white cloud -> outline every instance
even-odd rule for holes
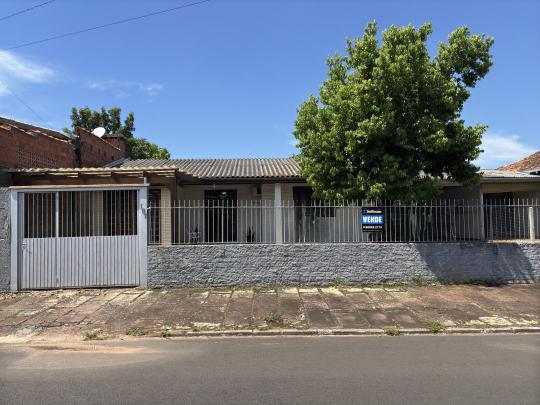
[[[159,84],[151,84],[149,85],[144,85],[141,89],[141,90],[146,92],[149,95],[154,95],[156,94],[163,89],[163,85]]]
[[[4,90],[6,86],[5,82],[17,81],[24,82],[42,83],[51,79],[54,75],[54,71],[45,66],[28,60],[8,51],[0,51],[0,78],[4,83]]]
[[[120,80],[108,79],[106,80],[92,80],[87,83],[87,87],[94,90],[107,91],[113,91],[116,97],[121,98],[127,97],[134,91],[142,92],[148,96],[154,96],[165,87],[161,84],[155,83],[150,83],[148,84],[140,82],[126,81]]]
[[[483,136],[482,146],[481,147],[484,151],[475,163],[482,168],[489,169],[496,168],[515,161],[535,152],[535,149],[527,145],[519,140],[519,136],[515,135],[507,135],[499,133],[488,133]]]

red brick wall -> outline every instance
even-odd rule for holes
[[[7,125],[0,125],[0,167],[19,168],[28,168],[33,167],[44,168],[77,167],[77,161],[73,143],[68,139],[65,140],[42,133],[38,133],[31,131],[26,131]]]
[[[126,148],[125,139],[126,138],[114,136],[116,137],[107,137],[105,138],[106,142],[107,142],[112,145],[119,149],[125,156]]]
[[[125,152],[119,148],[114,146],[106,140],[98,137],[83,129],[78,128],[77,131],[80,138],[79,141],[79,151],[80,167],[97,167],[119,159],[125,157]]]

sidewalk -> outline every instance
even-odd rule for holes
[[[421,328],[426,331],[442,331],[457,328],[477,329],[515,327],[538,327],[540,311],[540,284],[493,287],[467,285],[453,286],[362,287],[338,286],[324,288],[306,287],[271,288],[267,287],[238,288],[178,289],[100,289],[7,293],[0,293],[0,342],[72,340],[108,338],[123,338],[129,336],[170,336],[186,334],[210,334],[214,331],[286,331],[324,331],[338,333],[375,330],[389,334],[401,330]]]

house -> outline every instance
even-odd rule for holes
[[[444,181],[444,199],[426,203],[404,204],[393,202],[352,201],[340,202],[315,200],[295,158],[131,160],[123,157],[122,138],[105,136],[101,138],[82,130],[76,140],[67,139],[65,135],[25,124],[3,121],[3,142],[15,142],[17,150],[25,147],[14,137],[16,133],[29,144],[36,138],[59,145],[69,167],[59,167],[63,160],[45,161],[43,154],[35,158],[43,167],[26,168],[28,164],[20,161],[4,171],[10,187],[0,189],[0,252],[10,252],[0,254],[0,288],[22,289],[101,286],[146,285],[151,274],[156,283],[161,277],[171,276],[180,284],[197,259],[197,252],[206,252],[205,260],[218,266],[246,266],[250,253],[264,255],[271,245],[312,245],[308,250],[295,249],[302,264],[311,261],[308,251],[320,244],[353,244],[363,242],[445,242],[529,239],[537,238],[540,230],[540,174],[511,170],[484,170],[480,185],[470,188]],[[378,231],[363,226],[364,211],[377,210],[384,218]],[[224,244],[244,244],[230,264],[224,251],[210,247]],[[168,246],[188,247],[192,245],[208,245],[206,250],[159,250]],[[320,250],[326,260],[333,260],[334,248]],[[353,256],[360,250],[342,247]],[[180,266],[187,271],[182,275],[174,270]],[[180,257],[193,257],[190,261],[177,262]],[[197,271],[206,272],[205,261]],[[159,245],[153,250],[147,245]]]
[[[44,168],[12,171],[14,185],[20,186],[113,185],[147,185],[151,224],[149,231],[149,241],[154,244],[189,243],[234,243],[243,242],[276,243],[322,242],[363,240],[369,236],[359,230],[357,210],[363,202],[348,202],[343,208],[340,202],[316,203],[311,198],[312,191],[299,172],[299,166],[295,158],[254,158],[250,159],[200,159],[136,160],[122,159],[97,168],[51,169]],[[540,176],[524,172],[497,169],[484,171],[479,185],[469,188],[450,182],[444,182],[445,204],[457,204],[463,208],[453,210],[460,221],[474,223],[465,229],[444,230],[430,238],[466,238],[483,239],[488,235],[495,236],[501,227],[484,218],[488,215],[497,215],[497,220],[508,217],[507,209],[523,224],[514,227],[526,236],[527,206],[517,212],[515,208],[495,207],[488,214],[482,205],[484,201],[495,204],[504,202],[529,201],[540,198]],[[406,217],[410,213],[399,210],[394,213],[397,228],[405,227]],[[425,220],[426,224],[437,220],[440,228],[446,220],[441,214],[439,219]],[[449,211],[448,207],[439,207],[434,210]],[[433,216],[433,208],[427,216]],[[385,237],[397,238],[396,234]]]
[[[81,128],[76,129],[78,136],[70,136],[61,132],[17,121],[0,116],[0,143],[3,149],[0,159],[0,168],[31,168],[35,167],[52,168],[95,167],[126,157],[125,138],[121,135],[106,135],[99,137]]]

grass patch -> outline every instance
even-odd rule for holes
[[[445,328],[445,326],[441,323],[437,321],[427,321],[425,322],[425,326],[430,332],[434,333],[438,333],[444,330]]]
[[[438,306],[433,304],[427,303],[429,304],[425,304],[424,307],[426,309],[437,310],[438,308]]]
[[[132,326],[126,331],[126,335],[131,336],[142,336],[146,335],[146,333],[142,328],[134,326]]]
[[[100,339],[100,335],[99,337],[100,332],[99,330],[96,330],[92,331],[88,331],[83,334],[83,340],[85,341],[89,341],[96,340]]]
[[[279,312],[275,311],[272,311],[263,318],[263,320],[267,323],[269,327],[281,327],[285,326],[285,322],[282,316]]]
[[[427,284],[427,283],[422,275],[415,275],[412,280],[413,284],[417,286],[426,286]]]
[[[336,289],[342,293],[345,294],[347,293],[347,287],[351,286],[338,280],[333,280],[330,284],[331,287]]]
[[[168,329],[163,329],[161,333],[161,337],[165,338],[169,338],[171,335],[170,330]]]
[[[156,285],[148,285],[147,289],[150,290],[157,290],[162,289],[162,286]]]
[[[8,320],[13,320],[17,318],[18,317],[18,313],[14,313],[9,315],[5,318]]]
[[[401,333],[400,329],[396,327],[391,327],[393,328],[388,328],[384,329],[384,333],[389,336],[397,336],[401,335]]]

